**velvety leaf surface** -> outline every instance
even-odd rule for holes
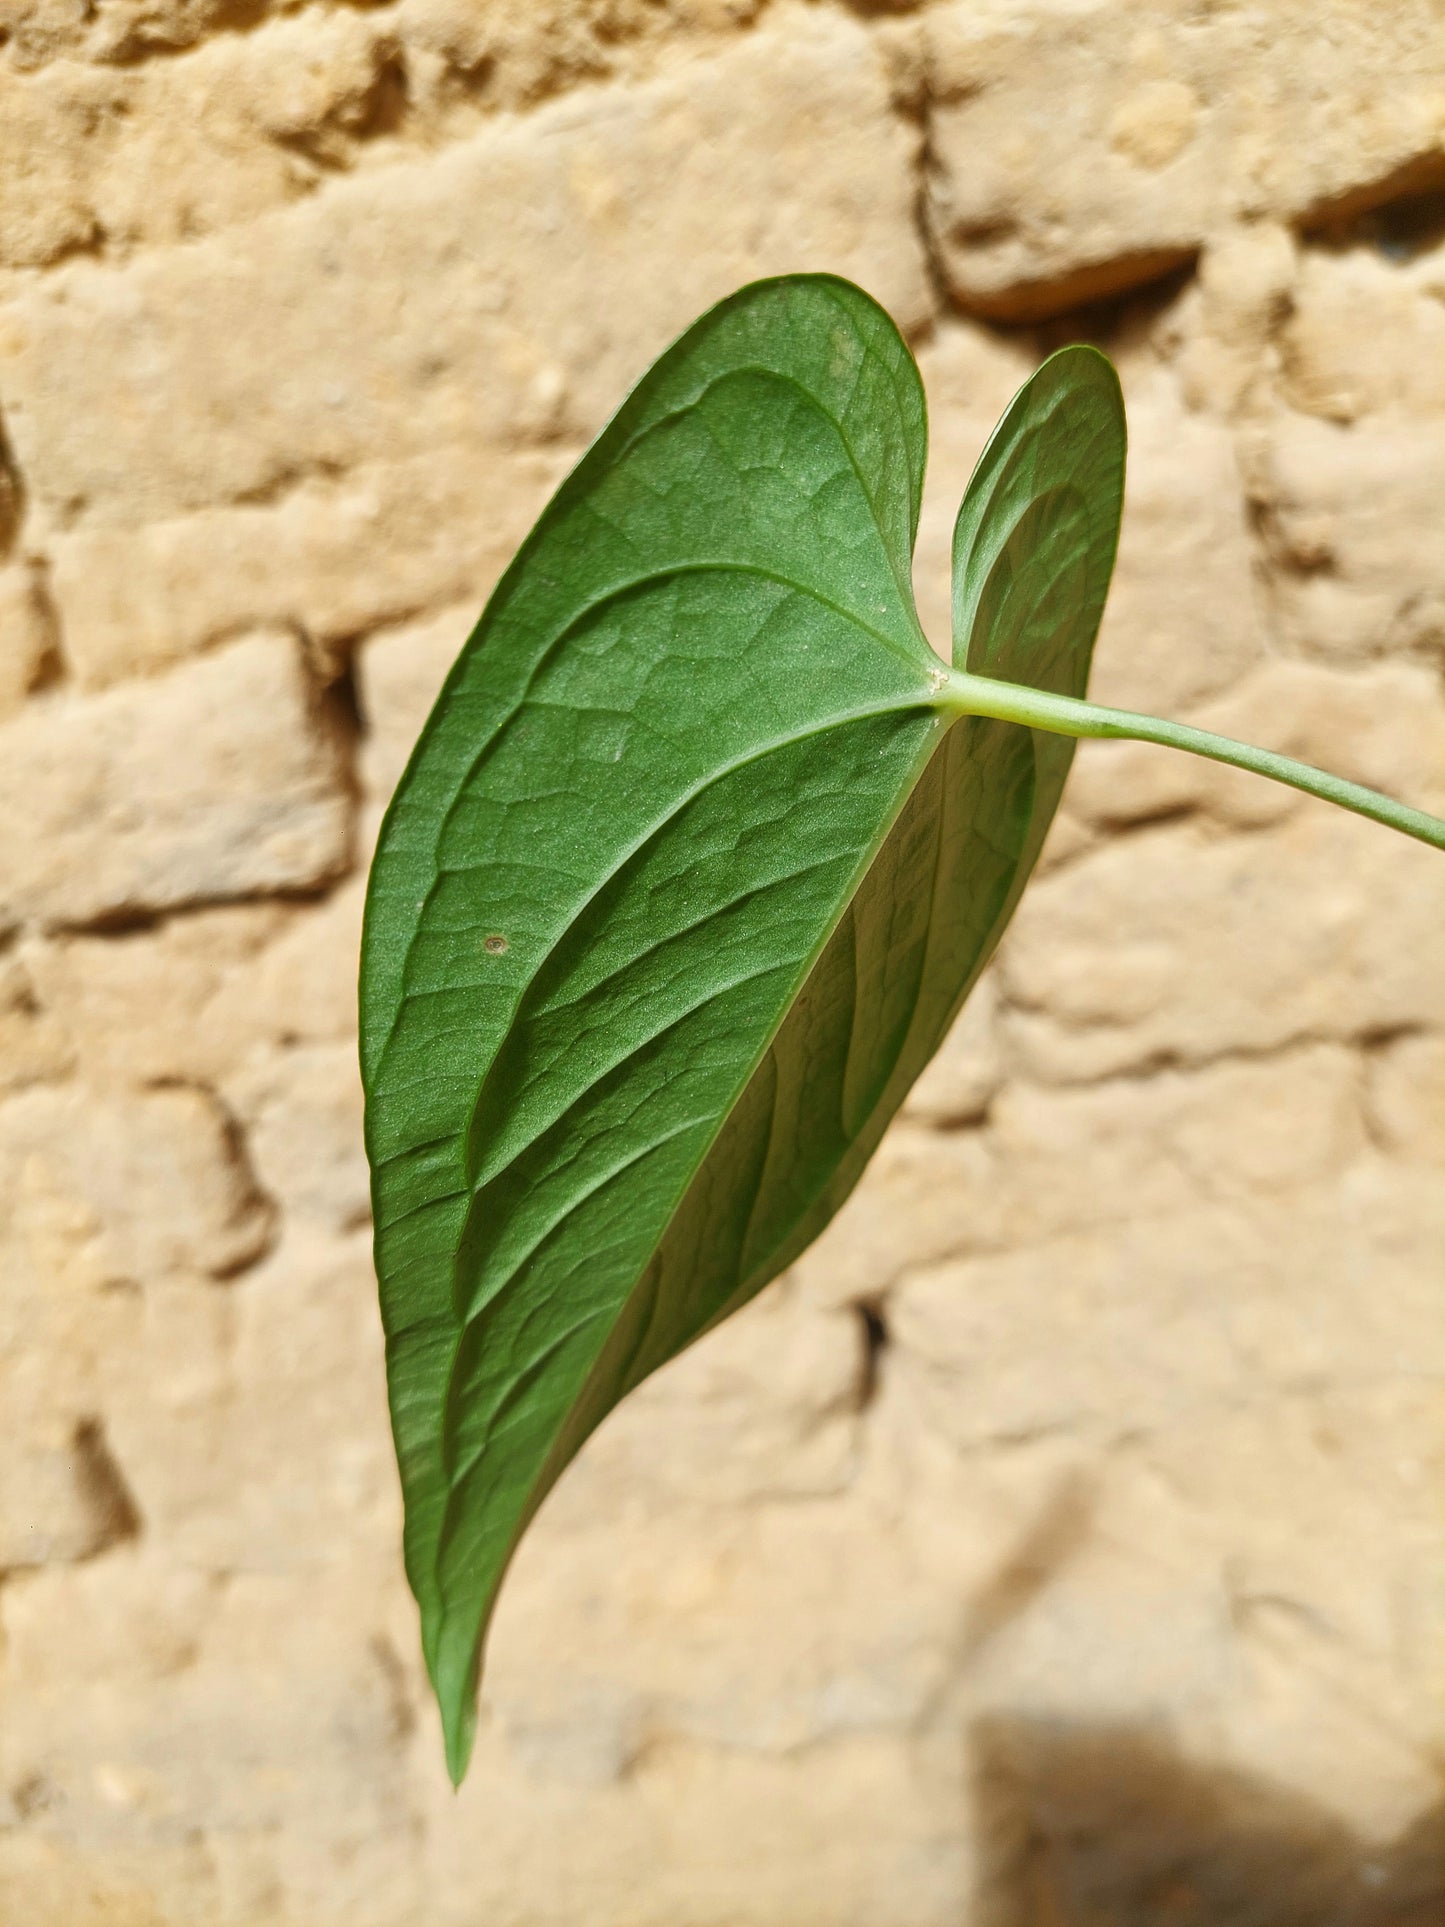
[[[392,1416],[406,1504],[406,1559],[456,1778],[470,1751],[479,1650],[499,1581],[526,1521],[591,1428],[639,1380],[752,1295],[808,1243],[849,1192],[891,1115],[942,1036],[1008,916],[1057,800],[1069,747],[1010,724],[951,721],[938,702],[944,671],[917,627],[909,581],[927,437],[918,370],[887,315],[849,283],[811,275],[750,286],[701,319],[652,369],[560,490],[501,583],[445,686],[387,815],[372,873],[361,966],[362,1058]],[[1054,689],[1081,691],[1112,561],[1122,478],[1122,419],[1112,370],[1089,350],[1064,350],[1025,388],[989,446],[959,524],[970,666]]]

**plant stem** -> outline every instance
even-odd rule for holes
[[[1183,750],[1270,778],[1336,804],[1445,851],[1445,821],[1307,764],[1188,725],[1107,707],[961,671],[952,671],[939,690],[939,707],[954,714],[990,717],[1077,738],[1140,740]]]

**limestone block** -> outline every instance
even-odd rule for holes
[[[359,875],[342,883],[323,903],[289,919],[263,953],[254,973],[239,973],[225,986],[217,1005],[223,1021],[253,1025],[285,1047],[315,1041],[354,1041],[356,1020],[356,962],[359,952],[366,879]]]
[[[1436,646],[1445,624],[1445,561],[1438,545],[1419,541],[1419,529],[1435,526],[1445,484],[1445,444],[1431,421],[1387,412],[1349,425],[1282,411],[1250,432],[1244,451],[1249,488],[1273,566],[1268,587],[1273,616],[1283,643],[1299,652],[1342,662]]]
[[[265,1011],[254,987],[260,955],[294,913],[274,904],[215,907],[120,933],[78,934],[29,946],[24,960],[41,1006],[64,1036],[91,1084],[126,1089],[141,1085],[198,1083],[216,1088],[246,1055],[290,1019],[282,1008]]]
[[[439,68],[449,86],[437,91],[457,91],[461,84],[486,106],[511,108],[533,104],[577,84],[636,72],[647,55],[667,52],[697,37],[719,35],[751,24],[764,11],[768,0],[669,0],[664,10],[647,0],[496,0],[482,8],[463,0],[402,0],[394,16],[414,73],[424,76],[430,63]]]
[[[699,1345],[666,1366],[601,1429],[587,1455],[589,1469],[560,1488],[548,1507],[556,1533],[564,1536],[631,1507],[652,1518],[662,1509],[798,1502],[843,1491],[858,1469],[858,1415],[866,1400],[873,1363],[862,1321],[852,1312],[821,1307],[788,1281],[718,1329],[715,1344]],[[654,1450],[659,1431],[674,1441],[664,1456]]]
[[[648,0],[490,0],[480,8],[459,0],[407,0],[387,6],[382,18],[404,44],[414,97],[434,66],[451,94],[473,95],[488,108],[524,106],[570,85],[632,70],[638,59],[686,36],[716,34],[747,25],[760,13],[767,0],[671,0],[663,12]],[[31,73],[64,56],[112,65],[131,75],[182,64],[166,57],[190,51],[193,66],[212,53],[244,69],[249,50],[234,32],[234,9],[222,0],[117,0],[98,13],[79,0],[0,0],[0,22],[11,61],[19,71]],[[247,40],[285,40],[295,0],[258,0],[246,13]],[[290,50],[295,58],[345,24],[314,9]]]
[[[221,906],[121,934],[75,935],[25,950],[24,966],[35,985],[40,1007],[78,1058],[92,1084],[119,1086],[196,1081],[239,1095],[244,1074],[254,1064],[301,1045],[355,1041],[356,969],[365,878],[358,876],[305,910],[274,904]]]
[[[1213,235],[1200,257],[1197,275],[1170,305],[1156,338],[1177,369],[1182,393],[1191,409],[1202,415],[1216,414],[1227,420],[1248,412],[1270,391],[1279,359],[1278,338],[1293,309],[1301,248],[1297,235],[1282,222],[1260,218]]]
[[[1252,781],[1205,760],[1147,744],[1126,741],[1092,743],[1074,759],[1065,805],[1072,819],[1094,831],[1111,831],[1159,823],[1203,810],[1238,827],[1264,827],[1292,813],[1297,806],[1288,792],[1257,778]]]
[[[0,161],[14,190],[0,214],[0,265],[31,268],[75,251],[122,256],[138,245],[184,241],[303,197],[328,170],[349,166],[358,147],[388,130],[404,97],[404,74],[396,41],[381,18],[345,11],[322,19],[282,21],[243,37],[224,33],[187,59],[95,65],[76,57],[57,59],[40,73],[0,71]],[[105,60],[111,49],[93,39],[89,49]],[[106,8],[105,24],[116,26],[115,10]]]
[[[473,627],[481,608],[462,603],[418,622],[383,631],[369,638],[358,654],[356,669],[358,701],[365,733],[360,768],[366,795],[372,803],[385,805],[399,779],[444,680]]]
[[[982,1123],[941,1133],[895,1127],[845,1207],[791,1273],[808,1297],[827,1305],[885,1302],[898,1277],[950,1257],[1029,1247],[1084,1227],[1188,1207],[1203,1183],[1240,1181],[1227,1152],[1241,1134],[1228,1104],[1252,1096],[1215,1072],[1203,1080],[1154,1080],[1145,1092],[1111,1085],[1067,1095],[1009,1081],[995,1094]],[[1289,1146],[1307,1166],[1348,1134],[1339,1085],[1351,1086],[1348,1065],[1321,1078],[1330,1098],[1309,1146]],[[1291,1098],[1299,1095],[1298,1081],[1286,1072],[1281,1079]]]
[[[794,1365],[799,1310],[818,1331],[825,1324],[794,1299],[784,1314],[765,1296],[729,1324],[732,1360],[756,1359],[735,1406],[731,1371],[703,1376],[707,1347],[666,1369],[610,1420],[551,1497],[519,1555],[497,1617],[485,1701],[488,1728],[538,1791],[632,1784],[680,1742],[719,1744],[764,1768],[768,1759],[804,1743],[819,1757],[865,1732],[885,1732],[935,1703],[953,1660],[961,1599],[987,1588],[1012,1551],[1019,1516],[1057,1476],[1056,1456],[972,1468],[963,1482],[955,1466],[919,1463],[913,1446],[898,1437],[858,1455],[843,1507],[794,1476],[793,1457],[814,1454],[796,1437],[785,1451],[779,1422],[796,1403],[793,1424],[806,1425],[814,1398]],[[700,1420],[719,1451],[755,1459],[756,1485],[692,1461],[688,1435]],[[687,1456],[680,1466],[642,1445],[661,1428]],[[928,1780],[940,1798],[956,1771],[942,1764]],[[800,1784],[799,1826],[809,1826],[806,1784]],[[617,1432],[632,1433],[625,1456],[617,1451]]]
[[[381,165],[471,135],[486,112],[528,104],[577,80],[647,71],[665,37],[709,38],[747,23],[759,0],[705,0],[660,14],[648,0],[598,6],[567,0],[478,8],[441,0],[328,10],[252,5],[244,34],[233,31],[224,6],[109,5],[96,15],[67,0],[2,0],[0,39],[12,58],[0,71],[0,159],[10,192],[0,213],[0,266],[35,267],[80,251],[121,259],[137,247],[190,240],[303,198],[351,168]]]
[[[1005,1038],[1032,1073],[1046,1080],[1086,1079],[1159,1064],[1200,1062],[1228,1051],[1269,1049],[1299,1037],[1348,1038],[1440,1021],[1445,879],[1428,849],[1316,804],[1292,811],[1271,837],[1211,836],[1200,827],[1163,825],[1098,849],[1038,881],[1015,921],[998,963],[1006,1001]]]
[[[121,273],[77,263],[47,282],[15,293],[0,318],[0,378],[12,439],[34,501],[52,514],[92,504],[94,520],[127,525],[275,490],[293,477],[347,468],[384,450],[395,460],[459,442],[486,447],[517,438],[590,436],[664,343],[712,299],[765,272],[824,266],[867,284],[905,326],[917,326],[932,306],[911,216],[910,140],[890,111],[884,72],[864,30],[829,15],[749,38],[694,72],[621,91],[599,103],[566,101],[519,122],[501,121],[425,160],[344,179],[314,200],[196,245],[146,254]]]
[[[1037,1510],[1060,1480],[1062,1454],[1051,1448],[968,1465],[921,1449],[917,1427],[894,1427],[884,1391],[884,1438],[871,1437],[842,1504],[801,1491],[758,1491],[742,1506],[664,1486],[655,1477],[619,1482],[603,1454],[584,1453],[549,1500],[516,1562],[496,1621],[485,1701],[490,1728],[538,1789],[627,1784],[678,1743],[718,1745],[758,1764],[803,1744],[819,1756],[866,1732],[885,1733],[929,1719],[960,1660],[959,1623],[1009,1564],[1024,1519]],[[941,1791],[957,1771],[956,1756],[927,1778]],[[564,1606],[567,1573],[582,1589],[577,1612]],[[762,1302],[740,1315],[742,1327],[765,1316]]]
[[[88,49],[96,58],[124,63],[147,55],[179,51],[193,46],[207,34],[230,23],[227,0],[121,0],[115,7],[107,6]],[[273,0],[260,0],[250,18],[264,17]]]
[[[222,34],[184,60],[151,60],[142,66],[96,69],[65,61],[21,82],[32,115],[52,118],[30,163],[31,186],[37,190],[57,161],[53,156],[67,116],[89,113],[89,139],[70,148],[70,191],[89,211],[96,251],[115,259],[142,245],[172,244],[255,218],[273,207],[301,199],[331,172],[351,166],[366,144],[385,137],[404,105],[405,75],[397,43],[377,13],[346,10],[319,19],[282,21],[246,35]],[[22,230],[0,245],[19,266],[27,261]]]
[[[789,1273],[810,1299],[828,1306],[884,1303],[898,1279],[912,1271],[957,1255],[998,1252],[1142,1209],[1168,1210],[1187,1203],[1191,1188],[1178,1162],[1161,1143],[1157,1130],[1137,1129],[1106,1096],[1076,1117],[1007,1083],[993,1099],[984,1122],[942,1132],[895,1125],[845,1207]]]
[[[256,1184],[234,1124],[213,1096],[195,1089],[178,1088],[111,1096],[69,1085],[63,1089],[30,1091],[0,1109],[0,1155],[74,1209],[76,1235],[90,1240],[94,1275],[101,1285],[138,1284],[175,1271],[225,1279],[255,1260],[271,1240],[272,1209]]]
[[[262,1919],[266,1895],[289,1890],[306,1909],[337,1905],[368,1927],[402,1918],[413,1867],[396,1842],[407,1807],[394,1762],[399,1707],[388,1651],[367,1638],[368,1619],[379,1641],[389,1576],[354,1560],[300,1581],[255,1574],[214,1575],[174,1568],[141,1547],[79,1573],[64,1606],[57,1601],[52,1574],[39,1574],[5,1589],[7,1646],[28,1680],[23,1701],[8,1694],[1,1750],[7,1786],[29,1787],[39,1833],[62,1851],[79,1835],[110,1839],[123,1868],[125,1844],[139,1849],[130,1868],[152,1910],[116,1919],[176,1918],[176,1898],[198,1907],[197,1919]],[[243,1847],[250,1878],[206,1855],[198,1866],[176,1867],[167,1847],[215,1812],[219,1836]],[[317,1815],[304,1847],[291,1822],[303,1798]],[[337,1638],[361,1598],[370,1602],[355,1633]],[[133,1694],[114,1693],[111,1682],[123,1671],[136,1685]],[[316,1786],[309,1765],[319,1746],[326,1763]],[[88,1918],[28,1911],[29,1918]],[[63,1893],[64,1865],[49,1876]],[[103,1893],[107,1854],[98,1857]]]
[[[31,1091],[0,1106],[0,1189],[7,1203],[0,1241],[5,1290],[0,1297],[0,1398],[6,1415],[6,1450],[0,1470],[0,1580],[9,1570],[88,1559],[133,1535],[138,1521],[132,1497],[113,1456],[99,1413],[98,1365],[108,1348],[124,1344],[129,1308],[127,1294],[99,1289],[114,1272],[115,1243],[107,1250],[107,1233],[127,1231],[113,1212],[106,1226],[86,1195],[85,1153],[103,1149],[103,1133],[77,1143],[78,1106],[53,1092]]]
[[[1131,1439],[1096,1480],[1092,1517],[1068,1561],[1055,1567],[979,1656],[971,1698],[1004,1728],[1051,1722],[1058,1736],[1113,1733],[1117,1755],[1129,1756],[1129,1735],[1159,1734],[1159,1708],[1170,1705],[1172,1732],[1202,1773],[1248,1775],[1244,1785],[1307,1797],[1326,1812],[1350,1814],[1366,1838],[1381,1846],[1432,1801],[1432,1727],[1430,1626],[1438,1569],[1438,1522],[1431,1514],[1430,1475],[1442,1445],[1439,1406],[1426,1387],[1400,1382],[1326,1390],[1302,1388],[1268,1414],[1256,1400],[1182,1408],[1165,1428]],[[1137,1830],[1115,1817],[1109,1832],[1111,1878],[1117,1881],[1131,1848],[1146,1855],[1156,1839],[1147,1807]],[[1201,1873],[1219,1894],[1224,1855],[1208,1828],[1196,1846]],[[1356,1554],[1345,1562],[1325,1552],[1343,1536]],[[1100,1748],[1101,1784],[1108,1785],[1108,1749]],[[1403,1535],[1382,1527],[1385,1520],[1407,1523]]]
[[[119,91],[114,77],[98,76],[65,61],[43,80],[0,69],[0,170],[8,187],[0,217],[0,267],[31,267],[96,246],[100,224],[89,192],[88,161],[96,146],[107,144],[107,120],[114,115]]]
[[[925,23],[933,107],[927,214],[951,290],[965,308],[1015,321],[1048,315],[1155,279],[1190,260],[1210,235],[1243,216],[1273,213],[1308,225],[1345,204],[1358,206],[1439,174],[1445,49],[1430,0],[1407,0],[1365,13],[1345,0],[1281,0],[1267,11],[1213,8],[1204,17],[1186,0],[1148,0],[1123,14],[1107,0],[1037,0],[1001,8],[964,4],[930,10]]]
[[[0,811],[11,828],[0,857],[0,905],[48,924],[80,925],[202,902],[315,886],[336,876],[346,863],[349,810],[336,740],[318,713],[293,638],[259,633],[241,639],[159,681],[78,700],[57,698],[40,714],[9,723],[0,757]]]
[[[207,106],[239,98],[248,119],[283,151],[298,154],[320,169],[343,169],[355,159],[358,144],[388,136],[406,116],[408,81],[403,47],[384,11],[338,12],[318,20],[282,19],[241,45],[214,43],[206,50],[213,92]]]
[[[480,8],[459,0],[410,0],[386,8],[384,17],[404,42],[413,68],[435,62],[456,91],[464,85],[490,107],[524,105],[571,85],[629,70],[628,52],[648,52],[686,36],[715,34],[747,25],[759,15],[767,0],[671,0],[663,13],[649,0],[490,0]],[[6,49],[17,69],[29,73],[66,54],[134,71],[166,65],[166,57],[195,49],[193,60],[219,48],[236,60],[233,9],[222,0],[116,0],[97,14],[80,0],[0,0],[0,25],[7,33]],[[245,15],[248,37],[271,39],[284,35],[295,0],[258,0]],[[305,23],[313,44],[338,24],[315,11]]]
[[[1203,1198],[1253,1200],[1338,1175],[1363,1148],[1365,1133],[1356,1056],[1340,1046],[1311,1045],[1258,1060],[1224,1061],[1203,1069],[1073,1088],[1010,1080],[995,1094],[980,1127],[939,1135],[895,1128],[844,1210],[790,1274],[809,1300],[823,1304],[881,1303],[886,1323],[889,1288],[901,1277],[944,1258],[1037,1248],[1094,1227],[1189,1211]]]
[[[99,1851],[85,1849],[59,1830],[43,1832],[35,1824],[8,1830],[0,1839],[0,1905],[48,1927],[150,1927],[156,1919],[157,1894],[203,1914],[212,1903],[215,1888],[208,1850],[198,1840],[165,1843],[146,1849],[131,1843],[112,1842]],[[35,1813],[42,1812],[50,1796],[47,1782],[31,1780],[21,1781],[26,1804],[36,1800]]]
[[[27,948],[22,961],[41,1013],[95,1084],[126,1089],[137,1085],[200,1081],[239,1101],[252,1068],[294,1048],[341,1041],[353,1046],[356,1026],[356,969],[365,878],[359,875],[304,911],[276,904],[220,906],[120,934],[82,934]]]
[[[28,70],[41,66],[82,41],[90,14],[84,0],[0,0],[0,25],[6,32],[6,50],[17,69]]]
[[[446,1927],[463,1927],[480,1912],[490,1921],[559,1927],[588,1913],[664,1927],[773,1927],[777,1920],[859,1922],[894,1918],[925,1927],[947,1927],[965,1914],[971,1862],[956,1825],[967,1792],[956,1759],[940,1774],[921,1771],[914,1744],[887,1729],[852,1735],[808,1751],[805,1775],[779,1756],[666,1739],[647,1748],[624,1786],[571,1788],[525,1773],[505,1750],[482,1745],[474,1775],[454,1806],[455,1823],[430,1830],[420,1892],[454,1896],[452,1912],[428,1911]],[[474,1842],[485,1832],[495,1845],[478,1857]],[[560,1836],[573,1848],[560,1862],[554,1848]],[[525,1912],[515,1904],[518,1892],[530,1896]]]
[[[1277,413],[1258,427],[1248,445],[1251,486],[1275,569],[1270,588],[1282,633],[1294,648],[1343,659],[1436,644],[1445,615],[1445,586],[1433,546],[1419,546],[1415,532],[1433,518],[1442,481],[1438,440],[1430,421],[1445,405],[1440,366],[1445,333],[1440,297],[1445,285],[1442,249],[1396,242],[1393,229],[1357,223],[1335,247],[1306,250],[1281,344],[1280,390],[1297,414]]]
[[[1336,1176],[1365,1145],[1355,1054],[1337,1045],[1308,1045],[1261,1060],[1222,1061],[1205,1069],[1072,1089],[1011,1083],[1000,1097],[990,1121],[991,1148],[1007,1203],[1004,1232],[1010,1246],[1032,1245],[1095,1224],[1181,1209],[1200,1197],[1260,1197]]]
[[[211,1569],[280,1573],[321,1569],[342,1545],[399,1545],[399,1499],[385,1418],[382,1341],[367,1237],[336,1240],[298,1223],[263,1262],[222,1292],[165,1282],[147,1293],[125,1360],[105,1360],[102,1391],[108,1433],[143,1517],[176,1559]]]
[[[328,658],[347,640],[438,602],[466,597],[465,636],[491,588],[569,464],[572,451],[512,452],[454,445],[405,461],[365,465],[340,482],[304,481],[272,505],[207,510],[131,528],[85,527],[53,538],[54,592],[63,625],[66,660],[81,685],[97,687],[196,651],[218,638],[253,625],[293,624]]]
[[[1244,735],[1369,786],[1391,792],[1433,811],[1445,810],[1445,694],[1438,677],[1423,663],[1390,662],[1342,673],[1313,664],[1277,661],[1267,664],[1238,689],[1203,712],[1207,727]],[[1222,772],[1237,790],[1244,779],[1241,773]]]
[[[1096,1440],[1158,1430],[1201,1404],[1215,1406],[1262,1395],[1264,1386],[1409,1377],[1438,1370],[1441,1345],[1429,1335],[1427,1305],[1433,1285],[1409,1240],[1445,1235],[1445,1201],[1431,1171],[1407,1172],[1363,1159],[1323,1182],[1141,1215],[1022,1248],[921,1269],[903,1280],[889,1300],[890,1369],[908,1377],[906,1392],[930,1425],[963,1449],[1062,1430]]]
[[[1280,343],[1280,387],[1290,407],[1334,422],[1350,422],[1386,409],[1407,419],[1441,413],[1445,405],[1445,250],[1434,248],[1415,261],[1400,261],[1376,246],[1359,243],[1331,248],[1318,247],[1305,250]]]
[[[153,1689],[174,1681],[194,1665],[219,1590],[210,1577],[147,1558],[143,1547],[131,1547],[103,1568],[76,1575],[69,1591],[72,1609],[59,1614],[50,1607],[57,1590],[55,1577],[26,1580],[6,1596],[5,1607],[6,1635],[31,1650],[39,1696],[51,1700],[48,1721],[11,1700],[4,1725],[6,1781],[10,1786],[41,1767],[48,1725],[56,1741],[67,1722],[67,1712],[57,1688],[66,1665],[99,1686],[108,1649],[123,1646],[139,1678]]]
[[[675,1736],[765,1756],[907,1724],[925,1708],[946,1664],[940,1638],[947,1615],[945,1601],[917,1580],[905,1538],[887,1528],[881,1509],[813,1504],[645,1517],[635,1505],[603,1531],[556,1534],[515,1563],[511,1598],[498,1612],[489,1703],[519,1764],[540,1778],[597,1782],[618,1781],[648,1746]],[[583,1575],[585,1615],[558,1610],[557,1573],[563,1565]],[[741,1630],[747,1625],[777,1627],[779,1636],[749,1639]],[[868,1530],[869,1557],[858,1557],[856,1533]],[[799,1640],[782,1636],[785,1626],[808,1630]]]
[[[345,1043],[304,1045],[255,1057],[228,1086],[261,1184],[290,1222],[343,1234],[370,1226],[369,1177],[362,1138],[363,1103],[356,1049],[349,1038]]]
[[[1445,1440],[1438,1398],[1424,1377],[1407,1369],[1377,1378],[1343,1373],[1341,1384],[1315,1389],[1303,1383],[1268,1426],[1257,1403],[1233,1414],[1196,1414],[1157,1440],[1150,1456],[1218,1548],[1229,1547],[1227,1578],[1237,1624],[1267,1646],[1294,1633],[1328,1638],[1327,1624],[1351,1651],[1344,1665],[1377,1673],[1377,1690],[1360,1696],[1402,1735],[1426,1739],[1439,1708],[1431,1705],[1432,1658],[1440,1635],[1428,1597],[1441,1544],[1431,1485]],[[1342,1562],[1330,1552],[1329,1519],[1361,1556]],[[1256,1492],[1259,1502],[1241,1519],[1231,1518],[1233,1492]],[[1200,1451],[1196,1429],[1215,1433],[1216,1449]],[[1406,1528],[1385,1546],[1387,1519]]]
[[[1089,694],[1097,701],[1168,715],[1226,688],[1264,653],[1263,625],[1244,491],[1231,434],[1223,424],[1187,410],[1176,383],[1141,360],[1123,362],[1129,439],[1126,502],[1116,569],[1096,649]]]
[[[7,1211],[3,1232],[7,1285],[0,1336],[7,1401],[33,1413],[57,1414],[51,1443],[68,1438],[74,1425],[96,1410],[94,1367],[97,1347],[122,1332],[134,1294],[106,1263],[105,1228],[64,1162],[65,1145],[52,1142],[58,1120],[75,1112],[73,1096],[57,1099],[57,1093],[30,1091],[0,1107],[4,1131],[0,1168],[6,1187]]]

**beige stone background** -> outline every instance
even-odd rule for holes
[[[1445,809],[1445,9],[1440,0],[771,0],[0,0],[0,1923],[13,1927],[1434,1927],[1445,1915],[1445,863],[1430,851],[1248,779],[1134,747],[1085,747],[1042,874],[988,980],[840,1221],[787,1279],[638,1395],[590,1446],[533,1529],[499,1613],[472,1777],[453,1798],[419,1667],[384,1408],[354,1053],[354,961],[369,839],[434,688],[512,547],[631,379],[703,305],[755,274],[817,266],[853,275],[885,302],[918,348],[933,408],[934,470],[917,574],[930,633],[945,637],[947,527],[973,457],[1010,391],[1051,345],[1097,339],[1121,364],[1133,433],[1126,535],[1095,681],[1103,697],[1214,723]]]

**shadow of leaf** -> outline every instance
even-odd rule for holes
[[[1367,1844],[1325,1809],[1254,1776],[1190,1763],[1163,1740],[1129,1729],[993,1717],[973,1730],[974,1792],[981,1848],[973,1927],[1440,1927],[1445,1920],[1445,1802],[1432,1809],[1387,1848]]]

